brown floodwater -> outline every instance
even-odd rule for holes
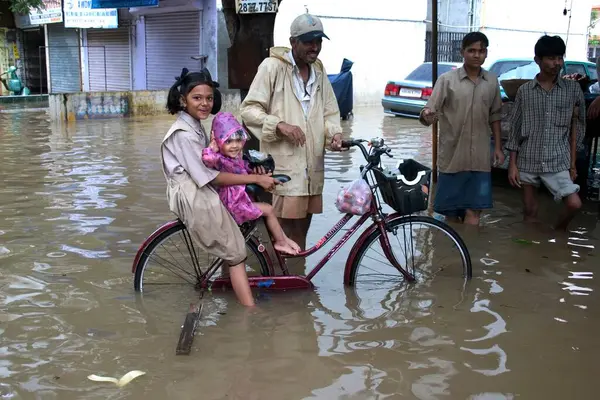
[[[258,309],[249,311],[236,304],[232,293],[211,293],[190,356],[175,356],[175,347],[188,303],[195,300],[186,291],[158,304],[134,295],[131,265],[138,246],[160,224],[174,217],[167,210],[164,179],[159,166],[159,144],[172,119],[167,117],[79,122],[55,125],[41,109],[0,111],[0,398],[15,399],[375,399],[392,398],[437,399],[595,399],[600,388],[597,373],[600,326],[598,266],[598,220],[594,207],[586,207],[566,235],[547,229],[560,206],[544,197],[541,216],[545,224],[534,228],[521,223],[519,191],[495,186],[495,208],[484,214],[480,229],[457,228],[470,248],[475,276],[466,286],[458,275],[380,290],[359,291],[344,287],[341,274],[350,248],[347,244],[315,278],[316,290],[261,294]],[[412,158],[428,164],[431,159],[431,135],[415,121],[382,115],[380,107],[356,109],[354,121],[343,122],[345,134],[364,139],[382,135],[394,150],[396,158]],[[326,157],[325,213],[316,217],[308,239],[312,244],[339,219],[334,200],[339,186],[356,178],[362,157],[353,151]],[[88,374],[119,377],[134,369],[147,373],[123,387],[87,380]],[[308,266],[318,262],[318,255],[308,259]]]

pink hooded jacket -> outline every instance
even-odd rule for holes
[[[246,192],[244,185],[234,185],[232,186],[221,186],[217,188],[220,199],[232,216],[239,226],[245,222],[258,219],[262,213],[254,204]],[[202,160],[207,167],[222,172],[237,174],[247,174],[252,172],[248,165],[242,158],[242,152],[234,159],[214,151],[209,147],[203,149]],[[212,130],[215,141],[220,149],[227,140],[235,133],[240,131],[244,136],[243,143],[247,140],[248,136],[241,124],[236,119],[231,113],[221,112],[214,117],[212,125]]]

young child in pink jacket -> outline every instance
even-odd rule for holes
[[[212,125],[212,138],[211,145],[203,150],[202,157],[203,163],[209,168],[224,172],[236,174],[247,174],[252,172],[248,164],[242,157],[242,151],[248,136],[244,129],[231,113],[220,112],[214,117]],[[276,250],[283,253],[294,255],[300,251],[300,247],[285,235],[272,208],[269,204],[253,202],[247,194],[243,185],[217,187],[217,190],[221,200],[238,225],[264,216],[268,228],[273,238],[273,245]]]

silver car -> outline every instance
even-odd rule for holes
[[[427,62],[422,64],[409,74],[404,80],[394,81],[389,81],[386,86],[382,104],[385,113],[399,116],[417,118],[431,95],[432,91],[432,62]],[[438,77],[444,73],[460,67],[463,63],[438,62]]]

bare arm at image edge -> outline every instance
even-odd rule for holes
[[[582,90],[577,89],[577,99],[576,106],[578,106],[578,115],[576,127],[577,127],[577,147],[576,145],[577,152],[583,150],[583,146],[586,133],[586,121],[587,119],[585,98]]]
[[[266,142],[273,142],[281,139],[277,134],[277,126],[282,120],[278,116],[268,114],[268,110],[271,102],[272,94],[272,90],[276,76],[277,69],[274,60],[267,58],[260,65],[246,97],[240,107],[241,115],[242,120],[254,135],[260,140]]]
[[[496,87],[495,94],[490,112],[490,118],[489,118],[492,129],[493,136],[496,149],[502,149],[501,134],[501,129],[502,109],[503,105],[501,97],[499,84],[497,82]]]
[[[441,75],[438,79],[434,87],[430,98],[425,106],[421,111],[419,116],[419,120],[423,125],[427,126],[432,125],[426,121],[423,116],[423,112],[428,109],[435,113],[439,113],[442,109],[446,96],[446,79],[444,75]]]

